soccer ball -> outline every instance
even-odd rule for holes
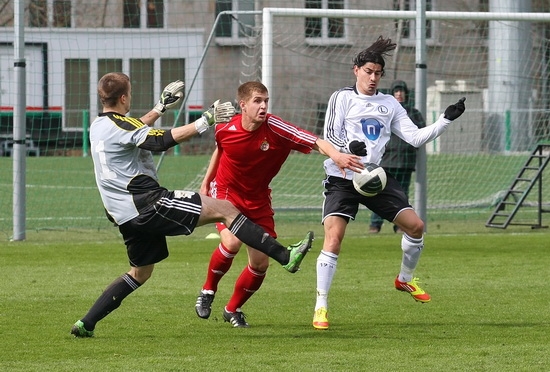
[[[364,169],[359,173],[354,172],[353,177],[353,184],[357,192],[362,195],[370,197],[375,195],[382,191],[386,186],[387,181],[387,177],[385,172],[383,168],[373,163],[366,163]]]

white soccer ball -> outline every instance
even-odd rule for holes
[[[366,163],[364,169],[359,173],[354,172],[353,177],[353,184],[357,192],[365,196],[374,196],[380,192],[386,187],[387,179],[386,173],[383,168],[373,163]]]

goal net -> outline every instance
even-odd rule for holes
[[[428,125],[434,122],[447,106],[454,103],[461,97],[466,96],[466,111],[441,137],[426,145],[427,159],[427,206],[429,218],[485,219],[515,178],[526,159],[537,143],[549,138],[548,45],[547,32],[549,17],[539,17],[533,22],[484,19],[473,13],[449,13],[442,19],[426,19],[427,30],[426,47],[426,105],[425,118]],[[391,57],[386,58],[385,74],[378,88],[387,93],[393,80],[403,80],[409,85],[411,102],[415,100],[416,54],[414,12],[400,12],[409,17],[403,18],[396,12],[353,12],[354,16],[341,17],[342,11],[325,11],[322,18],[314,16],[310,9],[283,9],[281,13],[272,12],[268,29],[266,38],[266,24],[258,22],[257,27],[248,31],[249,38],[242,45],[241,80],[264,79],[270,90],[270,112],[322,136],[327,100],[336,89],[354,84],[355,78],[352,71],[353,57],[374,42],[379,35],[391,38],[399,45]],[[319,209],[322,203],[323,156],[294,154],[272,184],[275,209]],[[535,190],[522,210],[528,220],[536,212],[537,194]],[[545,181],[543,201],[550,202],[550,189]],[[411,203],[415,205],[414,174],[410,192]]]
[[[144,6],[155,2],[141,2],[140,10],[121,6],[122,2],[110,1],[99,7],[87,6],[68,11],[33,1],[33,6],[44,5],[43,10],[31,7],[25,11],[26,107],[27,156],[25,160],[26,230],[110,229],[95,183],[86,126],[91,123],[101,108],[96,91],[97,80],[106,72],[121,71],[132,77],[132,116],[139,117],[149,111],[166,84],[179,78],[186,82],[185,100],[180,110],[172,110],[154,125],[163,129],[193,121],[215,100],[234,100],[238,85],[249,80],[262,80],[270,89],[270,112],[321,137],[328,98],[334,91],[354,83],[352,58],[382,35],[396,41],[398,48],[388,57],[379,89],[386,93],[395,79],[407,82],[411,103],[424,102],[426,123],[431,125],[445,108],[465,95],[467,111],[439,138],[426,145],[426,220],[483,225],[537,144],[550,138],[550,13],[426,12],[425,87],[418,87],[415,12],[266,8],[260,11],[211,7],[210,2],[165,2],[170,8]],[[271,185],[277,220],[319,223],[323,198],[324,156],[315,152],[306,155],[293,152]],[[17,97],[13,69],[14,44],[13,9],[8,6],[0,16],[0,98],[0,236],[9,239],[13,224],[14,168],[12,158],[13,132],[13,109]],[[212,130],[162,154],[158,154],[160,184],[168,188],[198,190],[215,145]],[[549,177],[543,175],[541,191],[533,190],[517,218],[532,221],[536,218],[539,196],[547,210],[550,199]],[[414,173],[410,191],[411,204],[416,207],[418,190]],[[368,219],[369,211],[361,211],[360,219]],[[221,2],[217,5],[254,2]]]

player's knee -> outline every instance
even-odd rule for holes
[[[269,267],[269,262],[267,259],[266,261],[250,262],[249,263],[249,267],[253,270],[257,272],[263,273],[267,272],[267,271]]]
[[[137,267],[132,267],[129,273],[136,281],[142,285],[152,276],[153,268],[154,270],[154,265],[149,265],[145,266]]]
[[[226,250],[234,254],[238,253],[242,245],[242,242],[235,236],[231,234],[227,233],[221,233],[223,234],[222,243]]]
[[[225,222],[226,226],[229,226],[232,221],[238,216],[240,212],[239,211],[232,203],[226,200],[216,200],[220,202],[218,211],[224,216],[226,220]]]
[[[240,213],[236,207],[230,202],[226,200],[219,199],[215,199],[201,194],[202,202],[202,213],[201,211],[202,224],[206,223],[217,222],[223,222],[228,228],[233,221],[238,215]]]
[[[324,242],[322,251],[332,253],[332,254],[339,255],[341,248],[341,244],[342,240],[339,237],[335,236],[329,236],[325,235],[325,240]]]
[[[414,238],[420,238],[423,236],[425,225],[423,221],[419,218],[418,218],[410,229],[408,233],[408,235]]]

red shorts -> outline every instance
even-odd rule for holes
[[[243,198],[242,195],[227,192],[223,192],[218,188],[215,193],[215,197],[218,199],[224,199],[229,201],[243,214],[249,219],[260,226],[273,237],[277,239],[277,235],[275,231],[274,212],[271,203],[271,190],[268,190],[267,194],[264,198],[258,199],[252,199],[254,200]],[[227,227],[222,223],[217,223],[216,226],[219,232]]]

